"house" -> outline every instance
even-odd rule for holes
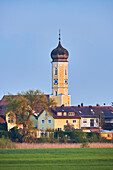
[[[5,118],[5,114],[4,116],[5,110],[5,106],[6,102],[2,101],[0,101],[0,124],[2,125],[6,123]]]
[[[108,140],[112,140],[113,138],[113,129],[112,131],[106,130],[102,130],[101,133],[100,133],[102,138],[104,138]]]
[[[59,130],[64,130],[64,127],[68,124],[72,124],[75,130],[76,129],[81,129],[86,132],[98,131],[102,129],[103,123],[105,127],[107,123],[105,122],[107,121],[109,116],[113,117],[113,114],[110,109],[112,107],[96,106],[60,106],[62,107],[57,107],[54,109],[50,108],[46,111],[44,110],[39,113],[38,118],[38,129],[43,130],[50,129]]]
[[[6,115],[7,129],[8,131],[13,128],[16,127],[19,129],[22,128],[23,130],[23,124],[17,124],[17,119],[15,114],[13,113],[8,112]]]
[[[79,129],[79,124],[80,118],[71,108],[71,112],[68,112],[68,107],[64,107],[63,109],[65,110],[62,110],[62,108],[63,107],[56,107],[56,109],[55,110],[51,109],[51,108],[46,111],[44,110],[39,113],[38,120],[38,129],[47,130],[45,129],[49,129],[53,130],[51,129],[57,130],[55,129],[59,130],[57,131],[64,130],[64,126],[68,124],[68,123],[70,124],[74,124],[74,128],[77,129]]]

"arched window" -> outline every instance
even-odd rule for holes
[[[57,91],[55,91],[55,96],[57,96]]]
[[[67,75],[67,68],[65,68],[65,75]]]
[[[58,73],[58,70],[56,66],[55,68],[55,75],[59,74]]]

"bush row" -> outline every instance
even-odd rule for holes
[[[105,138],[101,138],[99,133],[97,132],[87,132],[89,133],[83,132],[80,130],[69,132],[59,131],[55,131],[53,136],[53,134],[49,136],[49,138],[43,134],[44,135],[40,138],[35,138],[31,135],[29,131],[23,132],[22,128],[21,131],[19,128],[19,130],[15,128],[14,128],[10,131],[0,130],[0,137],[1,139],[3,135],[5,138],[9,138],[12,142],[19,142],[23,143],[21,142],[32,143],[48,143],[46,142],[53,143],[57,143],[55,142],[64,143],[80,143],[91,142],[89,143],[94,142],[113,142],[113,140],[106,140]]]

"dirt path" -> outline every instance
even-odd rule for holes
[[[34,143],[31,144],[27,143],[20,143],[16,144],[17,147],[15,148],[20,149],[34,149],[49,148],[80,148],[82,144],[78,143],[79,144],[66,144],[62,143],[64,144],[55,143],[51,144],[52,143],[42,143],[38,144]],[[88,144],[90,148],[113,148],[113,143],[90,143]]]

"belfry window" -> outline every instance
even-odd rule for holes
[[[67,68],[65,68],[65,75],[67,75]]]
[[[58,73],[58,70],[56,66],[55,68],[55,75],[59,74]]]
[[[68,84],[68,79],[65,79],[65,84]]]
[[[58,79],[54,79],[54,85],[58,85]]]
[[[57,91],[55,91],[55,96],[57,96]]]

